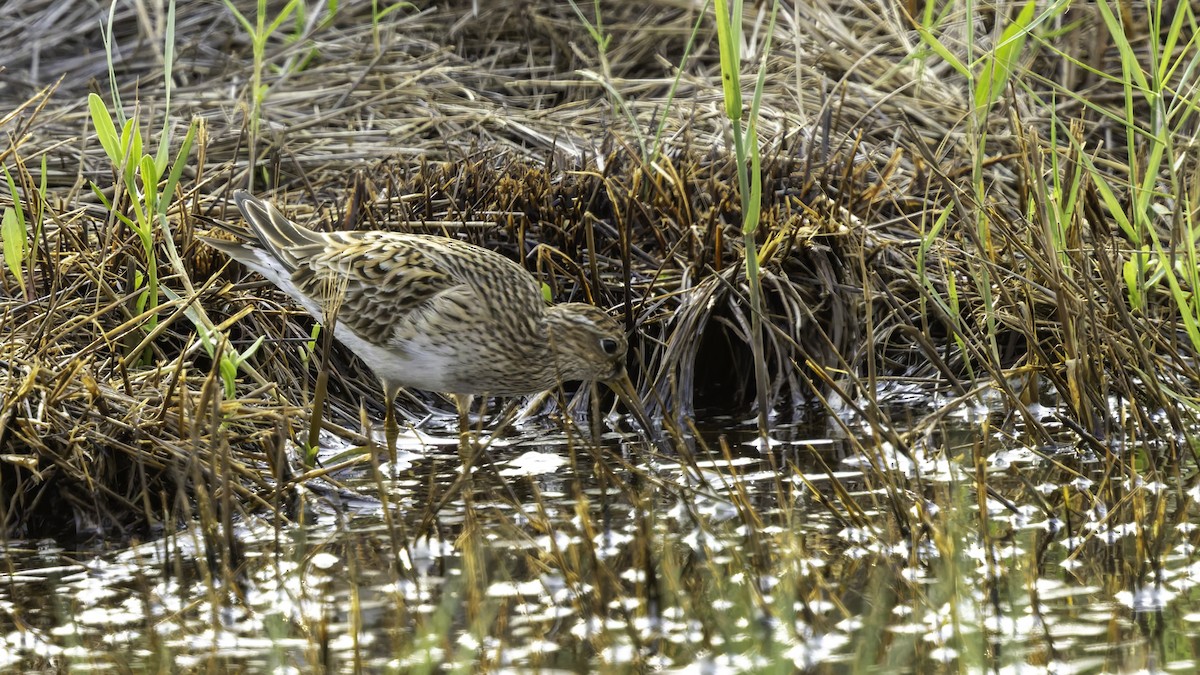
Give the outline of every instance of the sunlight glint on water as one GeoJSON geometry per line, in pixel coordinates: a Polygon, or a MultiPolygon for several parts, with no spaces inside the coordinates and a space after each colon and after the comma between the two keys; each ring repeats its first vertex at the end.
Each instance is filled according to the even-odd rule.
{"type": "MultiPolygon", "coordinates": [[[[1182,549],[1158,582],[1114,588],[1073,553],[1081,547],[1121,550],[1138,536],[1133,524],[1109,522],[1096,507],[1067,524],[1043,511],[1014,477],[1042,487],[1037,496],[1095,490],[1084,464],[1064,481],[1043,448],[998,443],[978,465],[964,449],[979,447],[979,418],[969,415],[939,429],[943,446],[916,444],[911,456],[885,442],[860,455],[844,439],[803,437],[813,430],[778,428],[768,462],[752,439],[729,444],[743,454],[729,458],[716,454],[690,461],[648,456],[642,447],[609,437],[605,450],[639,468],[596,471],[598,455],[573,439],[572,447],[517,437],[498,442],[472,474],[471,518],[461,493],[448,499],[428,532],[415,536],[429,505],[461,478],[457,447],[445,437],[412,435],[402,442],[397,480],[385,479],[394,522],[385,523],[368,462],[340,476],[340,485],[304,490],[303,520],[277,528],[268,516],[242,521],[235,535],[245,548],[237,576],[227,580],[207,554],[199,528],[73,565],[50,546],[8,555],[15,573],[2,589],[4,667],[36,668],[63,661],[143,667],[165,653],[183,667],[301,667],[323,649],[331,662],[401,670],[449,662],[492,668],[709,667],[724,672],[754,672],[775,663],[807,669],[848,667],[865,644],[886,639],[898,664],[976,668],[992,659],[979,645],[1002,645],[1004,667],[1045,662],[1047,634],[1062,668],[1122,663],[1149,649],[1137,636],[1135,614],[1171,612],[1178,599],[1194,592],[1200,573],[1182,549]],[[1004,536],[977,537],[979,496],[969,488],[976,470],[986,471],[991,489],[982,501],[989,526],[1004,536]],[[1116,629],[1127,637],[1106,654],[1094,654],[1097,640],[1116,629]],[[63,599],[48,606],[38,600],[50,592],[63,599]]],[[[1166,486],[1147,483],[1124,488],[1154,496],[1166,486]]],[[[731,441],[747,435],[731,427],[722,431],[731,441]]],[[[1068,445],[1050,450],[1063,462],[1068,445]]],[[[1196,613],[1181,617],[1194,630],[1196,613]]]]}

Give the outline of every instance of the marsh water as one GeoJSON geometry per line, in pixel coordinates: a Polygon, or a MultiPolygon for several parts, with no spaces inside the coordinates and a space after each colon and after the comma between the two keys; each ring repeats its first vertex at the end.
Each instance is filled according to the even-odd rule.
{"type": "MultiPolygon", "coordinates": [[[[1064,429],[1060,445],[1029,446],[1011,416],[977,401],[922,433],[905,453],[844,418],[776,427],[764,448],[751,420],[713,419],[703,429],[688,461],[654,451],[635,434],[607,430],[597,445],[535,420],[494,439],[466,479],[454,429],[431,426],[402,434],[395,465],[364,462],[296,489],[290,504],[231,518],[229,536],[197,522],[159,538],[110,550],[74,550],[54,541],[7,541],[0,555],[6,575],[0,589],[0,668],[7,671],[88,671],[417,672],[453,669],[498,671],[833,672],[1038,671],[1042,672],[1195,671],[1199,568],[1193,549],[1196,488],[1188,484],[1105,485],[1112,459],[1088,453],[1064,429]]],[[[934,403],[927,396],[893,390],[890,405],[917,413],[934,403]]],[[[1032,411],[1051,420],[1049,406],[1032,411]]]]}

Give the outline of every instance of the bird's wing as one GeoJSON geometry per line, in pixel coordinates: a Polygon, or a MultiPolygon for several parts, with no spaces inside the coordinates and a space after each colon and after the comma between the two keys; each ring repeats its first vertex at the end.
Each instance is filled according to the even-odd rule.
{"type": "Polygon", "coordinates": [[[335,310],[338,323],[368,341],[383,346],[398,336],[417,334],[451,326],[496,319],[499,311],[528,322],[545,310],[537,283],[517,264],[492,251],[443,237],[385,232],[354,232],[318,233],[290,221],[272,205],[239,190],[234,196],[250,227],[236,232],[244,241],[205,240],[212,245],[267,276],[278,285],[290,280],[299,299],[322,322],[335,310]]]}
{"type": "Polygon", "coordinates": [[[295,261],[291,279],[299,289],[327,311],[336,307],[338,323],[373,343],[385,346],[399,326],[427,315],[429,306],[452,300],[456,305],[469,305],[474,297],[474,289],[447,269],[425,250],[426,243],[409,235],[347,232],[326,235],[321,242],[293,248],[289,257],[295,261]]]}
{"type": "Polygon", "coordinates": [[[292,247],[288,252],[293,284],[322,308],[337,308],[337,322],[369,341],[382,346],[394,339],[451,328],[466,329],[470,325],[508,325],[534,322],[545,310],[538,284],[520,266],[497,253],[454,240],[439,237],[387,232],[343,232],[317,235],[315,242],[292,247]]]}

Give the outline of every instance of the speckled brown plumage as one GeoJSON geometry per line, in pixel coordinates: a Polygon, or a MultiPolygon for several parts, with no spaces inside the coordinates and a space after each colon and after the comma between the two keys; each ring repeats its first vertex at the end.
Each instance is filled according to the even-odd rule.
{"type": "Polygon", "coordinates": [[[287,220],[277,209],[241,190],[234,196],[250,227],[240,233],[243,243],[205,238],[206,242],[268,278],[324,323],[336,310],[335,336],[358,354],[379,376],[390,399],[401,386],[458,394],[516,395],[542,392],[568,380],[623,382],[630,391],[624,367],[627,344],[621,327],[598,307],[576,303],[546,305],[535,280],[520,266],[496,253],[467,243],[442,237],[386,232],[317,233],[287,220]]]}

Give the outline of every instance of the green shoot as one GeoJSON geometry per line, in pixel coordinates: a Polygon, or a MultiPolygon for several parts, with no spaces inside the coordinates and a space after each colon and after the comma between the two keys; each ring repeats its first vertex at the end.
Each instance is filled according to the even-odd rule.
{"type": "Polygon", "coordinates": [[[225,341],[221,337],[194,309],[189,309],[186,313],[193,322],[202,345],[209,358],[218,361],[218,368],[222,381],[224,395],[227,400],[232,400],[236,398],[236,388],[238,371],[259,348],[266,337],[260,336],[245,352],[240,353],[225,341]],[[220,343],[224,343],[224,349],[220,349],[220,343]]]}
{"type": "MultiPolygon", "coordinates": [[[[1124,91],[1124,119],[1129,157],[1140,158],[1129,165],[1128,185],[1132,199],[1127,204],[1109,184],[1112,176],[1098,168],[1087,154],[1076,148],[1107,211],[1133,246],[1121,272],[1130,306],[1144,311],[1149,304],[1149,294],[1166,281],[1166,290],[1178,311],[1178,317],[1192,346],[1200,349],[1200,302],[1193,291],[1200,280],[1200,258],[1196,244],[1200,231],[1193,219],[1193,196],[1172,164],[1180,155],[1173,142],[1192,121],[1196,106],[1191,99],[1178,99],[1174,85],[1169,83],[1178,67],[1192,68],[1196,58],[1194,43],[1180,40],[1185,28],[1184,17],[1173,11],[1170,23],[1163,23],[1165,8],[1155,5],[1150,8],[1148,19],[1154,35],[1161,35],[1160,41],[1152,41],[1148,64],[1138,46],[1130,42],[1121,11],[1115,11],[1110,0],[1103,0],[1096,5],[1110,39],[1120,56],[1121,72],[1110,76],[1124,91]],[[1178,200],[1182,205],[1172,223],[1179,231],[1165,244],[1159,229],[1157,204],[1164,199],[1178,200]],[[1147,115],[1140,110],[1143,106],[1151,112],[1147,115]]],[[[1192,396],[1177,393],[1183,401],[1192,396]]]]}
{"type": "Polygon", "coordinates": [[[764,307],[756,240],[761,208],[761,162],[757,133],[757,121],[766,71],[766,59],[778,9],[778,2],[774,1],[751,106],[750,120],[744,129],[740,73],[740,34],[742,22],[742,1],[734,0],[731,8],[727,0],[715,0],[717,27],[725,110],[731,124],[743,217],[742,229],[745,253],[747,283],[749,288],[752,340],[758,408],[758,423],[760,435],[765,438],[768,428],[769,397],[762,329],[764,307]]]}
{"type": "Polygon", "coordinates": [[[1035,12],[1035,2],[1029,0],[1012,22],[1005,27],[995,48],[985,55],[979,68],[980,76],[976,78],[973,97],[974,109],[984,119],[1005,88],[1020,57],[1035,12]]]}
{"type": "Polygon", "coordinates": [[[389,15],[394,12],[402,9],[404,10],[419,11],[419,7],[413,3],[409,2],[395,2],[381,9],[378,0],[372,0],[372,18],[375,23],[379,23],[389,15]]]}
{"type": "MultiPolygon", "coordinates": [[[[115,13],[117,5],[117,0],[112,0],[109,10],[108,19],[101,33],[102,40],[104,44],[109,77],[109,89],[119,123],[124,126],[126,120],[120,94],[115,68],[115,60],[112,53],[113,33],[113,27],[115,20],[115,13]]],[[[113,156],[110,151],[109,156],[113,156]]]]}
{"type": "Polygon", "coordinates": [[[10,271],[17,280],[18,284],[28,297],[29,290],[25,286],[23,269],[28,249],[27,230],[23,207],[13,178],[7,167],[3,167],[3,172],[9,189],[13,204],[13,208],[5,209],[0,225],[0,237],[3,241],[3,258],[10,271]]]}
{"type": "Polygon", "coordinates": [[[311,330],[309,339],[304,342],[298,349],[301,361],[306,367],[310,362],[312,357],[315,352],[316,347],[321,331],[321,323],[315,322],[311,330]]]}
{"type": "MultiPolygon", "coordinates": [[[[249,142],[250,164],[252,168],[256,163],[256,150],[260,131],[262,107],[265,100],[268,87],[263,84],[263,71],[265,67],[265,48],[270,36],[278,30],[299,5],[299,0],[290,0],[271,21],[267,22],[268,9],[266,0],[258,0],[255,19],[253,23],[239,11],[231,0],[224,0],[225,4],[250,38],[253,58],[252,76],[250,89],[251,107],[249,118],[249,142]]],[[[253,191],[253,182],[254,172],[251,171],[248,189],[253,191]]]]}
{"type": "MultiPolygon", "coordinates": [[[[135,290],[142,289],[135,302],[139,313],[149,310],[151,314],[144,329],[152,333],[159,319],[153,312],[158,306],[160,294],[156,236],[161,236],[169,251],[175,253],[166,216],[195,138],[196,123],[191,124],[164,183],[160,184],[168,167],[170,156],[169,114],[165,115],[163,130],[155,156],[143,151],[144,143],[136,111],[133,117],[126,119],[120,105],[119,95],[114,92],[115,120],[101,97],[93,93],[88,96],[89,113],[99,142],[117,174],[117,193],[125,197],[124,202],[132,212],[132,217],[108,202],[99,186],[92,185],[92,190],[119,221],[132,229],[139,239],[145,259],[144,269],[134,271],[135,290]]],[[[174,1],[168,4],[168,18],[164,51],[166,95],[169,99],[171,88],[170,70],[174,57],[174,1]]],[[[170,256],[176,275],[187,283],[187,274],[177,255],[170,256]]],[[[109,57],[110,79],[112,75],[111,38],[111,12],[106,34],[106,52],[109,57]]]]}
{"type": "Polygon", "coordinates": [[[666,97],[666,103],[659,113],[654,136],[648,143],[643,134],[637,117],[613,82],[611,66],[607,56],[612,37],[604,28],[599,0],[594,1],[595,22],[590,21],[574,0],[569,0],[570,5],[596,46],[600,62],[600,73],[589,70],[576,71],[579,75],[600,85],[608,95],[611,108],[621,112],[636,138],[644,165],[648,166],[656,161],[661,151],[661,139],[669,119],[668,112],[683,74],[685,65],[689,58],[707,10],[699,12],[666,97]]]}
{"type": "Polygon", "coordinates": [[[644,159],[649,156],[646,142],[633,112],[622,95],[614,86],[611,65],[607,55],[612,36],[605,31],[599,0],[594,0],[595,23],[591,22],[582,11],[574,0],[568,0],[570,5],[596,45],[598,55],[600,62],[600,74],[587,70],[579,71],[580,75],[599,84],[608,94],[611,110],[619,110],[624,117],[630,121],[630,128],[635,135],[641,155],[644,159]]]}
{"type": "MultiPolygon", "coordinates": [[[[988,189],[985,184],[984,159],[987,155],[987,120],[1024,55],[1026,38],[1037,24],[1062,11],[1062,7],[1053,7],[1035,20],[1036,4],[1028,0],[1014,19],[1003,26],[993,48],[985,52],[977,59],[962,60],[934,34],[934,27],[950,16],[945,13],[935,18],[933,3],[926,4],[921,25],[916,27],[921,40],[929,50],[951,65],[966,80],[972,95],[973,115],[968,117],[969,134],[976,139],[971,184],[971,196],[978,207],[972,210],[976,236],[982,261],[972,265],[971,276],[983,307],[983,318],[992,359],[998,362],[1000,353],[996,337],[999,328],[994,306],[990,264],[995,262],[997,249],[992,244],[992,227],[987,206],[989,200],[988,189]]],[[[967,54],[973,55],[976,43],[973,20],[967,20],[965,37],[967,54]]],[[[956,303],[949,303],[956,311],[952,316],[958,318],[956,303]]],[[[974,11],[969,3],[965,11],[970,14],[974,11]]]]}
{"type": "MultiPolygon", "coordinates": [[[[138,300],[139,312],[147,307],[155,309],[158,303],[158,263],[155,255],[153,214],[157,212],[158,172],[153,157],[141,154],[142,142],[136,114],[124,124],[120,134],[101,98],[92,92],[88,99],[91,118],[101,144],[118,174],[118,185],[124,189],[134,214],[133,219],[114,210],[114,214],[137,234],[145,255],[145,272],[139,271],[134,275],[139,288],[146,282],[146,289],[138,300]],[[142,190],[137,189],[140,181],[142,190]]],[[[157,316],[151,315],[145,328],[149,332],[157,325],[157,316]]],[[[92,186],[95,193],[101,192],[98,186],[92,186]]]]}
{"type": "Polygon", "coordinates": [[[22,289],[25,289],[23,270],[21,262],[24,258],[26,244],[24,228],[17,213],[17,209],[9,208],[4,210],[3,216],[0,222],[0,237],[3,241],[3,253],[4,261],[22,289]]]}

